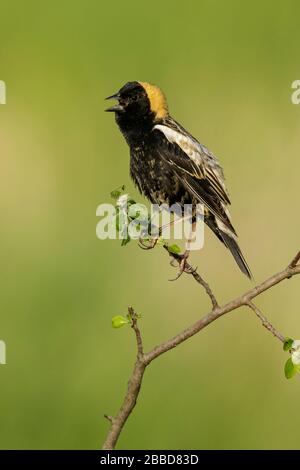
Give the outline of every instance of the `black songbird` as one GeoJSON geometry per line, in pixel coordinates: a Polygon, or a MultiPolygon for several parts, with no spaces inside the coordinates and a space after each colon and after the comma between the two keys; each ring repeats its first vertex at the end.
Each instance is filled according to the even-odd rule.
{"type": "Polygon", "coordinates": [[[204,207],[204,221],[230,251],[242,272],[251,278],[251,273],[237,242],[237,235],[230,219],[230,215],[227,207],[230,203],[229,197],[225,184],[223,171],[217,159],[205,146],[200,143],[169,115],[166,99],[163,93],[157,86],[144,82],[133,81],[126,84],[115,94],[106,99],[117,99],[119,103],[105,110],[115,113],[116,121],[130,148],[130,173],[133,180],[139,189],[152,203],[172,205],[176,203],[181,205],[202,203],[204,207]]]}

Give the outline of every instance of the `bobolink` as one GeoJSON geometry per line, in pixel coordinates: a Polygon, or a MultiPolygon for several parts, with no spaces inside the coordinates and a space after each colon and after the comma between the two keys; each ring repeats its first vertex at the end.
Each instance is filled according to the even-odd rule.
{"type": "Polygon", "coordinates": [[[202,203],[204,207],[204,221],[223,244],[229,249],[242,272],[251,278],[250,270],[237,243],[237,235],[230,219],[230,215],[227,207],[230,203],[229,197],[225,184],[223,171],[217,159],[205,146],[200,143],[169,115],[166,99],[163,93],[157,86],[144,82],[133,81],[126,84],[115,94],[106,99],[117,99],[119,103],[105,110],[115,113],[116,121],[130,148],[130,174],[141,193],[145,195],[153,204],[166,204],[170,206],[176,203],[181,205],[202,203]]]}

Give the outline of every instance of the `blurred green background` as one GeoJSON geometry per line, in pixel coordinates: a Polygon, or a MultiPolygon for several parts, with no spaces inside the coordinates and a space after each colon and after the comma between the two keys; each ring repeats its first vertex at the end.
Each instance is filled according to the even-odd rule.
{"type": "MultiPolygon", "coordinates": [[[[109,427],[102,413],[114,414],[120,405],[134,360],[135,344],[131,329],[112,330],[110,317],[124,313],[131,303],[143,316],[141,324],[146,350],[175,334],[207,312],[210,304],[199,286],[187,276],[172,284],[167,279],[175,275],[167,256],[159,249],[143,253],[134,242],[122,249],[118,241],[99,241],[95,235],[97,205],[109,201],[109,192],[122,183],[141,202],[129,178],[129,152],[111,116],[104,113],[104,99],[130,80],[143,80],[159,84],[167,95],[171,114],[220,157],[233,203],[232,214],[242,247],[257,282],[284,267],[299,248],[300,107],[291,103],[291,83],[299,78],[299,2],[201,0],[190,2],[101,2],[94,0],[38,2],[2,1],[0,8],[1,21],[0,38],[1,61],[0,78],[7,84],[7,104],[0,106],[1,307],[0,337],[7,345],[7,366],[0,366],[0,448],[45,449],[99,449],[109,427]]],[[[260,324],[252,312],[242,308],[211,325],[199,335],[157,360],[147,371],[137,407],[122,434],[117,448],[170,449],[234,449],[299,448],[300,426],[299,398],[300,376],[287,382],[282,371],[287,356],[280,344],[260,324]]],[[[252,286],[217,239],[207,230],[204,250],[193,255],[192,261],[214,289],[221,303],[227,301],[252,286]]],[[[300,337],[299,300],[299,278],[284,282],[258,299],[257,304],[286,336],[300,337]]]]}

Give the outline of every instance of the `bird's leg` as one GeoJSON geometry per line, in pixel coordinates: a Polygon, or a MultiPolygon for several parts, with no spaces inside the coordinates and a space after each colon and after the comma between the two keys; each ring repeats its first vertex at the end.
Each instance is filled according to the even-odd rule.
{"type": "Polygon", "coordinates": [[[181,219],[177,220],[173,220],[167,224],[161,226],[158,231],[158,235],[153,237],[143,238],[142,235],[139,239],[139,245],[141,249],[148,250],[153,249],[156,245],[160,236],[162,235],[163,231],[167,228],[172,226],[179,221],[183,220],[181,219]]]}
{"type": "MultiPolygon", "coordinates": [[[[170,279],[170,281],[176,281],[184,272],[189,273],[191,273],[193,270],[191,266],[187,266],[187,260],[189,256],[190,252],[190,250],[186,249],[183,254],[179,255],[178,256],[179,267],[179,271],[174,279],[170,279]]],[[[171,265],[174,266],[174,264],[172,264],[173,260],[172,259],[171,265]]]]}
{"type": "Polygon", "coordinates": [[[174,279],[170,279],[173,281],[177,280],[184,272],[188,274],[192,274],[195,270],[189,265],[188,265],[187,261],[189,257],[190,253],[190,244],[192,240],[192,235],[194,232],[196,225],[196,221],[192,222],[191,232],[189,237],[187,240],[186,244],[186,248],[183,254],[178,256],[179,267],[179,271],[177,275],[174,279]]]}
{"type": "Polygon", "coordinates": [[[140,248],[147,250],[153,249],[156,245],[159,237],[150,237],[147,239],[140,237],[138,243],[140,248]]]}

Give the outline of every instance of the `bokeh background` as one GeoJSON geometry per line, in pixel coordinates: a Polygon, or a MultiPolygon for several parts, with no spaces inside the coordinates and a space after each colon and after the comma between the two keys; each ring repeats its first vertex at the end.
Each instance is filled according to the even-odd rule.
{"type": "MultiPolygon", "coordinates": [[[[206,0],[183,2],[100,2],[96,0],[55,0],[51,2],[4,0],[0,6],[1,23],[0,36],[1,63],[0,78],[7,83],[7,104],[0,106],[1,307],[0,338],[7,344],[7,365],[0,367],[0,446],[4,449],[99,449],[109,426],[102,413],[114,414],[120,405],[134,360],[135,344],[130,328],[111,329],[111,317],[124,313],[131,303],[143,316],[141,323],[146,349],[174,335],[208,311],[209,303],[199,286],[186,276],[175,283],[167,282],[175,273],[162,249],[144,252],[133,243],[122,249],[118,241],[99,241],[95,235],[97,205],[110,200],[109,191],[125,183],[129,192],[141,202],[128,175],[128,150],[110,114],[104,114],[104,99],[129,80],[143,80],[159,84],[168,96],[171,113],[221,159],[233,203],[232,214],[242,247],[257,282],[284,267],[299,249],[300,106],[291,104],[291,83],[299,78],[299,1],[278,2],[255,0],[251,2],[206,0]]],[[[154,362],[147,371],[137,407],[120,438],[118,449],[274,449],[299,448],[300,426],[299,400],[300,376],[287,382],[282,368],[287,357],[280,343],[262,327],[252,312],[242,308],[217,321],[199,335],[154,362]]],[[[252,287],[220,243],[206,230],[205,249],[193,255],[193,262],[212,285],[221,303],[252,287]]],[[[284,282],[258,299],[257,304],[286,336],[300,337],[299,278],[284,282]]]]}

